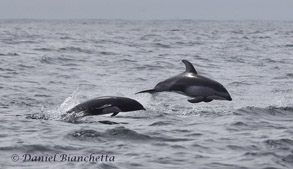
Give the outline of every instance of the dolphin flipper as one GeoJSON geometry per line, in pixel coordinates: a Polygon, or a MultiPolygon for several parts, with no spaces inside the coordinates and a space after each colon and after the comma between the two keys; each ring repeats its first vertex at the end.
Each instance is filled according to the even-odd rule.
{"type": "Polygon", "coordinates": [[[210,102],[214,99],[209,99],[205,98],[205,99],[202,97],[199,97],[191,99],[187,100],[191,103],[195,103],[204,102],[210,102]]]}
{"type": "Polygon", "coordinates": [[[210,102],[214,99],[205,99],[204,102],[210,102]]]}
{"type": "Polygon", "coordinates": [[[116,115],[120,112],[116,112],[112,114],[111,117],[117,116],[116,115]]]}
{"type": "Polygon", "coordinates": [[[190,99],[188,99],[188,102],[193,103],[198,103],[206,100],[204,98],[199,96],[199,97],[194,98],[190,99]]]}

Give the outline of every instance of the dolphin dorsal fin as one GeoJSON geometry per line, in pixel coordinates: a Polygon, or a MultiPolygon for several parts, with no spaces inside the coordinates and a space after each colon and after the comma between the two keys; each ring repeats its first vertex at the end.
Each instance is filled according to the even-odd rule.
{"type": "Polygon", "coordinates": [[[197,74],[197,72],[193,66],[190,62],[186,60],[182,60],[183,63],[185,64],[186,68],[185,72],[189,72],[197,74]]]}

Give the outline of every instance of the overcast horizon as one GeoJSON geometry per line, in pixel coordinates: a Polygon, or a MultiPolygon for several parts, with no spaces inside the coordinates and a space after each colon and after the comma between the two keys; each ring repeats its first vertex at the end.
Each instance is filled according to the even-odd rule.
{"type": "Polygon", "coordinates": [[[178,19],[187,20],[191,19],[192,20],[284,20],[289,21],[293,20],[293,0],[159,0],[123,0],[119,1],[111,0],[39,0],[27,0],[23,1],[15,0],[0,0],[0,19],[48,19],[52,20],[67,19],[105,19],[142,20],[174,20],[178,19]]]}

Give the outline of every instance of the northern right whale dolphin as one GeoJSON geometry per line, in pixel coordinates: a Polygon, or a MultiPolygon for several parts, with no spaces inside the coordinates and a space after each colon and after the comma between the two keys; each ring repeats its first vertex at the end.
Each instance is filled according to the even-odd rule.
{"type": "Polygon", "coordinates": [[[196,70],[190,62],[186,60],[182,60],[186,67],[186,71],[178,75],[167,79],[163,81],[158,83],[153,89],[141,91],[135,94],[142,93],[154,93],[167,91],[172,92],[174,92],[188,96],[193,98],[187,100],[191,103],[207,102],[211,102],[213,100],[226,100],[231,101],[232,99],[230,95],[223,85],[218,82],[203,76],[197,74],[196,70]]]}

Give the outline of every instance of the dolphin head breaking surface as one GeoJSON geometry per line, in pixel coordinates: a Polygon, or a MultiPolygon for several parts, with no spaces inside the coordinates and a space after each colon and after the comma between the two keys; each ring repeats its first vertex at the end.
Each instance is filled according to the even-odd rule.
{"type": "Polygon", "coordinates": [[[218,82],[203,76],[197,74],[197,72],[193,66],[190,62],[186,60],[182,60],[182,61],[185,65],[186,69],[185,72],[160,82],[152,89],[141,91],[135,94],[142,93],[150,93],[165,92],[163,91],[170,92],[174,92],[185,95],[189,97],[191,97],[192,98],[188,100],[190,103],[209,102],[213,100],[226,100],[231,101],[232,99],[230,95],[223,85],[218,82]]]}

